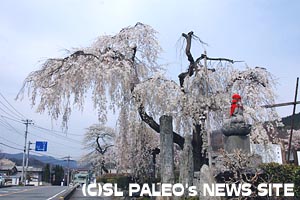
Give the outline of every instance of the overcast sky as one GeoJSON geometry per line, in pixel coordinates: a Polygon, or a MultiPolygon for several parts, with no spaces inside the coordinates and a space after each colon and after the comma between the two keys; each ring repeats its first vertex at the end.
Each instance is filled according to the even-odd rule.
{"type": "MultiPolygon", "coordinates": [[[[54,122],[45,114],[41,115],[36,113],[26,98],[22,102],[14,100],[26,76],[32,71],[40,68],[40,62],[48,58],[65,56],[63,49],[69,49],[88,46],[98,36],[105,34],[116,34],[121,28],[141,22],[150,25],[159,32],[158,38],[164,50],[159,63],[168,64],[168,75],[176,81],[178,73],[187,67],[186,58],[180,55],[178,43],[182,32],[192,31],[208,44],[207,51],[209,57],[226,57],[235,60],[243,60],[251,67],[259,66],[267,68],[277,79],[277,103],[293,101],[294,97],[296,78],[300,76],[299,64],[300,58],[300,1],[294,0],[287,1],[279,0],[270,1],[262,0],[241,1],[237,0],[188,0],[55,0],[0,0],[0,91],[10,103],[25,117],[34,121],[36,126],[59,130],[60,122],[54,122]]],[[[77,112],[72,115],[69,127],[69,133],[67,137],[61,137],[62,133],[52,132],[29,126],[29,140],[33,142],[48,140],[48,151],[45,155],[60,157],[70,155],[77,160],[82,153],[80,142],[85,128],[92,124],[97,122],[97,114],[88,104],[84,113],[77,112]]],[[[6,118],[0,117],[0,141],[17,149],[10,148],[0,144],[0,149],[5,152],[15,153],[20,152],[24,145],[24,135],[25,125],[6,118]]],[[[291,115],[292,111],[292,106],[277,109],[281,116],[291,115]]],[[[6,108],[0,103],[0,115],[11,117],[4,112],[6,108]]],[[[236,67],[244,67],[244,64],[240,64],[236,67]]],[[[199,55],[203,52],[193,52],[199,55]]],[[[0,97],[1,101],[5,103],[4,99],[0,97]]],[[[111,123],[115,121],[112,116],[111,123]]]]}

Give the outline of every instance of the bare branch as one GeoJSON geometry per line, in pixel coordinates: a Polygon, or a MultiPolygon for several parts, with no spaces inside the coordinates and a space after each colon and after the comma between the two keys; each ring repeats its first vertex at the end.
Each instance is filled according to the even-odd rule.
{"type": "Polygon", "coordinates": [[[98,136],[96,140],[98,148],[97,146],[96,150],[101,154],[104,155],[108,148],[113,146],[115,145],[109,145],[104,147],[104,149],[102,149],[100,144],[99,139],[102,137],[98,136]]]}
{"type": "MultiPolygon", "coordinates": [[[[155,131],[158,133],[160,133],[160,126],[152,117],[147,114],[143,105],[140,105],[138,111],[140,116],[142,120],[143,121],[147,124],[155,131]]],[[[175,132],[173,130],[173,142],[179,145],[181,149],[183,149],[184,143],[184,138],[175,132]]]]}
{"type": "Polygon", "coordinates": [[[199,61],[205,58],[208,60],[214,61],[218,61],[222,62],[220,61],[225,61],[229,62],[233,64],[237,62],[245,62],[243,61],[235,61],[231,59],[225,58],[212,58],[208,57],[204,54],[201,54],[201,56],[197,58],[195,62],[197,63],[201,62],[199,61]]]}
{"type": "Polygon", "coordinates": [[[187,41],[186,48],[185,52],[189,62],[190,62],[189,67],[187,72],[185,72],[181,73],[178,77],[179,77],[180,85],[182,89],[183,93],[184,92],[183,87],[184,80],[187,75],[192,76],[194,73],[195,66],[195,62],[190,50],[191,50],[191,44],[193,33],[192,31],[187,34],[183,33],[182,32],[182,36],[185,37],[186,41],[187,41]]]}

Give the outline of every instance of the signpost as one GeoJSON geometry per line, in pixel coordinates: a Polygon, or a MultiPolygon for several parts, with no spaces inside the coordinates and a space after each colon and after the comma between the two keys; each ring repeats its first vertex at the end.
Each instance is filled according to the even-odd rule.
{"type": "Polygon", "coordinates": [[[47,151],[47,142],[45,141],[36,141],[35,151],[47,151]]]}

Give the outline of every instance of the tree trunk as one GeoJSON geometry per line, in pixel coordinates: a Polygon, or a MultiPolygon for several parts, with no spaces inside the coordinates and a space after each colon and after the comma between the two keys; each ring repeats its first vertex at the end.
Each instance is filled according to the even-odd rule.
{"type": "Polygon", "coordinates": [[[202,149],[203,143],[201,131],[201,125],[197,124],[195,124],[194,127],[192,140],[193,152],[194,167],[194,171],[200,171],[200,170],[203,165],[204,164],[208,164],[208,158],[207,160],[205,151],[203,154],[202,149]]]}
{"type": "MultiPolygon", "coordinates": [[[[196,124],[193,131],[192,143],[193,149],[194,170],[195,171],[200,171],[201,168],[203,164],[207,164],[208,162],[205,153],[202,153],[202,146],[203,144],[201,130],[201,125],[197,124],[196,124]]],[[[147,124],[155,131],[160,134],[160,126],[152,117],[148,115],[143,106],[139,106],[139,113],[142,120],[143,121],[147,124]]],[[[185,138],[173,131],[173,142],[178,145],[182,149],[183,149],[185,138]]]]}

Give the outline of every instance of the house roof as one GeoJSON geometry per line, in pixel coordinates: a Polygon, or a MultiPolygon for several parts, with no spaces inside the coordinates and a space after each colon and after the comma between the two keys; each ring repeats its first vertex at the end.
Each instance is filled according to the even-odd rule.
{"type": "Polygon", "coordinates": [[[7,171],[11,170],[16,166],[14,165],[2,165],[1,167],[0,165],[0,170],[3,171],[7,171]]]}
{"type": "MultiPolygon", "coordinates": [[[[41,168],[29,166],[27,169],[28,172],[42,172],[43,170],[43,168],[41,168]]],[[[22,170],[22,166],[17,166],[18,173],[19,172],[23,171],[22,170]]]]}

